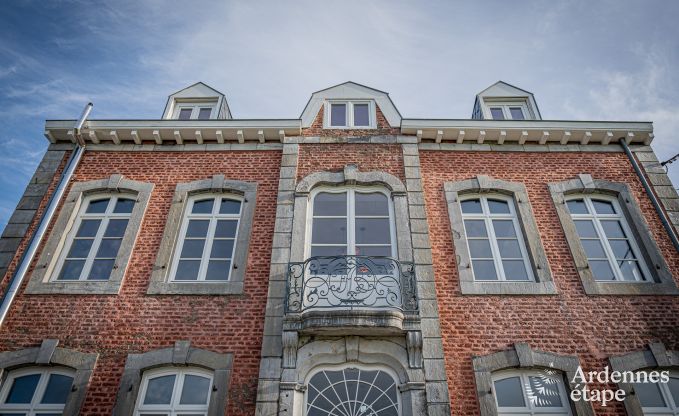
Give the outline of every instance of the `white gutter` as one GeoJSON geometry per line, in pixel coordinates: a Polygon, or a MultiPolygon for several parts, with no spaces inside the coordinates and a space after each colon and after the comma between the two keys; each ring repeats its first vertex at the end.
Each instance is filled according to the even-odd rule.
{"type": "Polygon", "coordinates": [[[82,127],[93,107],[92,103],[88,103],[84,109],[80,117],[72,128],[77,141],[75,150],[72,153],[60,178],[57,188],[51,196],[46,210],[40,221],[37,229],[31,238],[29,246],[22,255],[20,262],[12,278],[9,286],[0,306],[0,327],[1,327],[9,311],[11,305],[18,292],[43,238],[69,182],[75,170],[78,165],[85,150],[84,142],[81,136],[81,131],[82,127]]]}

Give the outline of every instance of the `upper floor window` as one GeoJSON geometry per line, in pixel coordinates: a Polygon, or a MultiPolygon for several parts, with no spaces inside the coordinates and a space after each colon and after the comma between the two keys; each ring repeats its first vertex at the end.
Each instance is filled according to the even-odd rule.
{"type": "Polygon", "coordinates": [[[616,199],[602,195],[596,196],[572,196],[567,199],[566,204],[574,223],[594,279],[598,281],[624,281],[641,282],[648,281],[649,272],[643,260],[636,242],[616,199]]]}
{"type": "Polygon", "coordinates": [[[216,107],[214,103],[177,102],[175,106],[174,114],[174,118],[180,120],[191,120],[189,119],[207,120],[213,118],[212,114],[216,107]]]}
{"type": "Polygon", "coordinates": [[[642,407],[644,415],[666,415],[675,416],[679,415],[679,372],[671,371],[668,383],[635,383],[634,388],[635,394],[639,401],[642,407]]]}
{"type": "Polygon", "coordinates": [[[488,196],[468,196],[460,201],[462,216],[475,281],[530,281],[534,280],[530,263],[527,254],[523,236],[518,222],[513,199],[500,194],[488,196]]]}
{"type": "Polygon", "coordinates": [[[375,116],[375,106],[373,101],[328,101],[326,109],[326,113],[325,128],[375,128],[376,123],[375,116]]]}
{"type": "Polygon", "coordinates": [[[72,388],[74,377],[74,372],[64,368],[35,368],[30,368],[11,371],[0,389],[0,415],[24,415],[28,416],[39,415],[53,415],[62,413],[72,388]]]}
{"type": "Polygon", "coordinates": [[[493,374],[493,393],[495,397],[498,416],[519,414],[524,415],[541,415],[545,414],[556,415],[571,415],[569,400],[563,380],[559,372],[552,370],[545,370],[537,371],[526,370],[522,371],[504,371],[493,374]]]}
{"type": "Polygon", "coordinates": [[[233,260],[241,213],[242,201],[240,197],[228,195],[217,195],[207,196],[203,195],[194,195],[190,199],[180,231],[180,239],[177,246],[177,254],[173,265],[172,280],[177,282],[190,281],[224,282],[229,280],[233,266],[233,260]]]}
{"type": "Polygon", "coordinates": [[[119,195],[104,197],[100,195],[85,197],[81,210],[71,231],[66,239],[66,246],[62,253],[60,270],[55,275],[57,281],[90,280],[109,280],[135,203],[133,196],[119,195]]]}
{"type": "Polygon", "coordinates": [[[387,256],[394,257],[396,248],[394,237],[393,208],[387,193],[380,189],[368,188],[322,188],[315,191],[312,198],[311,233],[309,252],[309,256],[338,256],[351,255],[374,256],[387,256]]]}
{"type": "Polygon", "coordinates": [[[186,367],[188,368],[163,368],[144,372],[140,392],[135,409],[134,416],[157,415],[165,415],[180,416],[184,415],[199,416],[204,416],[208,414],[209,401],[212,388],[212,373],[198,368],[186,367]]]}
{"type": "Polygon", "coordinates": [[[495,120],[524,120],[530,117],[529,116],[527,106],[523,102],[510,103],[490,102],[488,105],[492,119],[495,120]]]}

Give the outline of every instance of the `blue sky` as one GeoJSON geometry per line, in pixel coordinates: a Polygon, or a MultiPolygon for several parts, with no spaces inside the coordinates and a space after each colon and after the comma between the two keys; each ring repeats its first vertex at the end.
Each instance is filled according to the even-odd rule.
{"type": "MultiPolygon", "coordinates": [[[[89,100],[95,104],[91,118],[160,118],[168,94],[200,80],[226,93],[234,118],[297,118],[312,92],[350,79],[389,92],[404,117],[470,118],[475,93],[501,79],[535,93],[544,119],[639,120],[655,122],[654,150],[663,161],[679,151],[679,24],[679,1],[510,1],[463,2],[365,1],[211,1],[40,1],[20,0],[0,2],[0,166],[0,230],[4,227],[48,144],[42,135],[45,119],[76,118],[89,100]]],[[[668,170],[675,184],[679,186],[679,161],[668,170]]]]}

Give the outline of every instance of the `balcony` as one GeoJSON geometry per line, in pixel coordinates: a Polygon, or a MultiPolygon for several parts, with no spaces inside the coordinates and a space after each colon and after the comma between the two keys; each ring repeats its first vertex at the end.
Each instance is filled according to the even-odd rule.
{"type": "Polygon", "coordinates": [[[294,262],[289,264],[286,283],[285,322],[285,329],[314,334],[332,334],[383,335],[404,333],[419,320],[417,291],[414,264],[387,257],[363,256],[348,255],[332,257],[312,257],[303,262],[294,262]]]}

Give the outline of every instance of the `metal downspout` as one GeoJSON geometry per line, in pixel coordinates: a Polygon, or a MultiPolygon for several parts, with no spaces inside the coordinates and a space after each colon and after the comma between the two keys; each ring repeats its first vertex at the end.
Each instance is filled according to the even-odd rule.
{"type": "Polygon", "coordinates": [[[64,170],[59,180],[58,185],[55,191],[50,197],[46,210],[40,221],[37,229],[31,237],[28,248],[24,252],[21,257],[18,267],[13,275],[7,290],[0,304],[0,327],[2,326],[12,303],[17,294],[31,264],[60,201],[73,174],[85,150],[85,143],[82,137],[81,132],[82,127],[92,109],[93,103],[88,103],[85,107],[80,117],[74,126],[74,135],[76,139],[76,148],[71,154],[64,170]]]}
{"type": "Polygon", "coordinates": [[[651,187],[641,169],[638,163],[628,146],[625,138],[620,138],[619,141],[632,165],[644,188],[661,220],[663,226],[669,235],[675,249],[679,252],[679,241],[671,223],[669,221],[658,200],[652,190],[651,187]]]}

